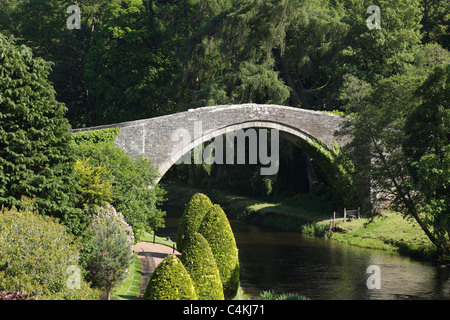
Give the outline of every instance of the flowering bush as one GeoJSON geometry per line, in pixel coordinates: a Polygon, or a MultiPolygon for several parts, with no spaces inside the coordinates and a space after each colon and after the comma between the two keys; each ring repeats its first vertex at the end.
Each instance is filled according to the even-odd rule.
{"type": "Polygon", "coordinates": [[[93,220],[91,224],[91,229],[97,233],[99,232],[102,225],[104,225],[106,220],[110,219],[116,223],[120,231],[118,232],[125,234],[127,238],[127,242],[130,246],[134,244],[135,237],[132,229],[130,225],[126,222],[122,213],[117,211],[112,205],[108,204],[104,207],[100,207],[96,209],[93,209],[93,220]]]}
{"type": "Polygon", "coordinates": [[[108,300],[110,295],[111,289],[125,279],[128,274],[128,270],[133,260],[133,253],[132,246],[134,242],[134,235],[132,229],[125,221],[122,214],[116,211],[113,206],[109,205],[94,210],[92,223],[90,229],[94,233],[91,246],[92,250],[89,256],[86,269],[88,270],[87,278],[97,287],[105,290],[108,300]]]}

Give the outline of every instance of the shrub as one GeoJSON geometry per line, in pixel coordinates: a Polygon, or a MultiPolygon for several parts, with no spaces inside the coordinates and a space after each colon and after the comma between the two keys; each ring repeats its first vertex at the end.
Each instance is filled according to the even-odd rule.
{"type": "MultiPolygon", "coordinates": [[[[67,288],[67,283],[69,276],[68,271],[70,266],[77,265],[78,249],[73,243],[73,237],[66,232],[65,228],[54,219],[31,211],[18,211],[14,206],[11,210],[3,208],[0,212],[0,289],[9,292],[15,291],[20,292],[25,291],[37,298],[51,299],[57,296],[61,299],[68,299],[69,290],[67,288]]],[[[86,291],[91,291],[86,286],[86,291]]]]}
{"type": "Polygon", "coordinates": [[[303,296],[296,293],[276,293],[272,291],[263,291],[257,298],[257,300],[308,300],[307,298],[303,296]]]}
{"type": "Polygon", "coordinates": [[[146,300],[197,300],[197,295],[195,291],[194,284],[189,274],[179,259],[174,255],[169,255],[157,266],[146,288],[143,298],[146,300]]]}
{"type": "Polygon", "coordinates": [[[133,261],[134,254],[132,248],[134,237],[130,226],[124,220],[122,214],[117,212],[110,204],[107,207],[96,210],[91,228],[95,232],[92,243],[92,252],[88,258],[87,267],[88,273],[87,277],[93,284],[93,285],[106,290],[107,299],[109,300],[112,288],[124,280],[128,273],[128,269],[133,261]]]}
{"type": "Polygon", "coordinates": [[[181,253],[183,250],[184,240],[192,236],[196,232],[197,232],[206,214],[210,209],[213,205],[211,201],[205,194],[201,193],[196,193],[190,200],[186,205],[182,216],[179,224],[177,236],[177,248],[181,253]]]}
{"type": "Polygon", "coordinates": [[[208,242],[210,246],[218,267],[223,287],[225,298],[231,298],[236,294],[239,286],[239,268],[238,251],[232,230],[228,220],[224,212],[220,206],[215,203],[210,209],[204,218],[200,226],[199,231],[208,242]]]}
{"type": "Polygon", "coordinates": [[[223,290],[219,272],[216,262],[209,245],[205,238],[200,233],[195,233],[185,241],[183,254],[181,260],[183,264],[193,280],[194,286],[199,300],[223,300],[224,298],[223,290]]]}

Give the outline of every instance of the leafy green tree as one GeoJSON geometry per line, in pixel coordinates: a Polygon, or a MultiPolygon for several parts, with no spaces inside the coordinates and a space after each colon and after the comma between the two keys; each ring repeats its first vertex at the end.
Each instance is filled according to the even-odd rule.
{"type": "Polygon", "coordinates": [[[205,194],[201,193],[195,193],[190,200],[186,205],[178,227],[177,234],[177,248],[181,253],[184,249],[184,242],[189,238],[195,233],[198,232],[200,226],[205,216],[213,205],[210,199],[205,194]]]}
{"type": "Polygon", "coordinates": [[[122,214],[116,211],[114,207],[109,205],[104,208],[99,208],[95,212],[91,228],[94,233],[92,247],[92,252],[88,259],[87,266],[88,273],[87,277],[95,286],[106,290],[107,301],[109,300],[111,290],[123,280],[127,276],[129,268],[133,260],[134,255],[132,247],[134,240],[134,236],[131,228],[125,221],[122,214]]]}
{"type": "Polygon", "coordinates": [[[148,9],[141,0],[127,0],[120,3],[108,6],[102,21],[94,36],[93,43],[86,57],[85,76],[86,85],[91,99],[95,107],[92,116],[97,124],[111,123],[164,114],[165,101],[161,96],[164,92],[165,77],[170,67],[164,45],[165,40],[163,31],[164,27],[153,10],[158,9],[150,3],[148,9]]]}
{"type": "Polygon", "coordinates": [[[441,45],[446,49],[450,49],[450,18],[449,14],[450,10],[450,2],[443,0],[422,0],[423,16],[421,23],[422,26],[423,40],[426,43],[435,42],[441,45]]]}
{"type": "Polygon", "coordinates": [[[210,246],[218,267],[223,287],[224,296],[227,299],[235,296],[239,286],[239,262],[238,251],[235,240],[234,235],[228,220],[224,212],[220,206],[215,204],[210,209],[204,218],[201,225],[200,224],[199,232],[206,239],[210,246]]]}
{"type": "Polygon", "coordinates": [[[197,296],[193,282],[189,274],[178,257],[174,255],[169,255],[158,265],[153,273],[147,286],[143,298],[146,300],[196,300],[197,296]]]}
{"type": "MultiPolygon", "coordinates": [[[[1,208],[0,213],[0,290],[11,291],[24,291],[34,295],[33,298],[42,299],[95,299],[96,295],[94,291],[87,286],[80,277],[79,282],[80,288],[67,286],[70,275],[69,271],[71,267],[78,268],[78,248],[74,243],[73,236],[67,233],[64,227],[56,219],[41,215],[28,209],[18,211],[14,206],[12,209],[1,208]]],[[[32,208],[34,202],[24,197],[22,208],[32,208]]]]}
{"type": "Polygon", "coordinates": [[[218,268],[210,247],[205,238],[200,233],[195,233],[186,240],[185,242],[183,253],[181,257],[181,261],[191,277],[199,300],[223,300],[224,298],[223,289],[218,268]]]}
{"type": "Polygon", "coordinates": [[[449,197],[450,139],[450,95],[448,89],[450,85],[450,64],[436,67],[417,92],[422,98],[422,102],[409,116],[405,124],[406,137],[403,145],[405,153],[410,161],[409,169],[413,179],[412,187],[415,192],[413,198],[415,209],[424,215],[422,219],[435,236],[437,246],[441,251],[450,252],[450,222],[449,197]]]}
{"type": "Polygon", "coordinates": [[[431,163],[440,163],[436,168],[437,172],[445,166],[445,146],[449,143],[440,137],[445,136],[445,120],[437,120],[433,122],[433,117],[448,116],[439,101],[443,100],[445,106],[446,76],[442,71],[430,76],[433,80],[426,81],[423,87],[422,98],[414,93],[422,84],[426,77],[437,64],[448,59],[448,52],[438,58],[424,59],[423,54],[429,51],[429,47],[416,53],[419,58],[409,66],[407,72],[383,79],[371,86],[367,82],[353,78],[347,87],[347,106],[353,111],[357,113],[357,117],[348,123],[353,140],[347,147],[350,151],[353,159],[358,162],[355,179],[362,181],[371,181],[372,194],[377,197],[373,202],[384,204],[388,202],[392,208],[416,220],[425,233],[441,252],[449,251],[445,232],[437,227],[441,222],[437,223],[433,215],[439,215],[444,222],[442,211],[445,207],[439,205],[444,199],[437,197],[438,201],[431,204],[437,211],[433,213],[430,207],[424,207],[423,201],[427,191],[435,192],[433,185],[415,185],[419,180],[414,181],[414,167],[418,165],[412,158],[416,148],[420,145],[419,152],[416,156],[416,162],[424,155],[422,178],[428,175],[431,163]],[[440,151],[434,149],[432,136],[439,133],[435,141],[440,141],[440,151]],[[420,131],[421,137],[409,134],[410,130],[420,131]],[[411,115],[418,123],[406,122],[411,115]],[[427,155],[428,149],[440,156],[427,155]],[[417,114],[426,117],[422,120],[418,121],[417,114]],[[432,99],[437,108],[430,107],[432,99]],[[418,193],[422,188],[425,193],[418,193]]]}
{"type": "Polygon", "coordinates": [[[392,0],[364,1],[366,0],[347,0],[342,1],[348,12],[342,20],[350,26],[347,43],[348,47],[344,49],[341,62],[344,73],[350,73],[362,80],[372,83],[384,77],[388,77],[404,72],[412,59],[412,51],[416,45],[420,43],[421,37],[420,33],[422,14],[419,0],[396,1],[392,0]],[[377,5],[380,9],[381,25],[379,29],[368,29],[366,22],[370,15],[365,12],[370,5],[377,5]]]}
{"type": "MultiPolygon", "coordinates": [[[[0,35],[0,73],[1,77],[0,86],[0,204],[10,207],[13,205],[20,206],[20,197],[24,195],[36,199],[36,207],[41,213],[58,217],[67,225],[71,224],[71,220],[76,218],[80,212],[73,209],[77,186],[73,171],[74,161],[72,143],[72,137],[69,132],[70,126],[64,115],[66,108],[55,99],[55,92],[51,84],[47,79],[51,70],[49,64],[40,58],[34,58],[30,48],[15,45],[14,40],[6,38],[0,35]]],[[[78,229],[75,224],[69,229],[78,229]]]]}
{"type": "Polygon", "coordinates": [[[111,181],[107,179],[108,171],[104,165],[93,166],[88,159],[84,160],[76,160],[75,167],[75,175],[76,175],[79,188],[79,192],[81,196],[80,205],[85,209],[94,207],[103,206],[112,201],[113,197],[113,187],[111,181]]]}
{"type": "Polygon", "coordinates": [[[105,142],[97,143],[87,142],[78,144],[76,148],[76,157],[80,159],[90,159],[90,163],[95,167],[100,166],[104,166],[108,172],[104,177],[103,184],[111,183],[114,196],[112,203],[113,206],[124,215],[126,221],[132,226],[137,238],[141,236],[144,231],[150,232],[164,225],[164,212],[157,206],[163,202],[165,192],[160,186],[155,183],[158,172],[146,158],[140,157],[136,159],[132,159],[124,150],[110,142],[105,142]]]}

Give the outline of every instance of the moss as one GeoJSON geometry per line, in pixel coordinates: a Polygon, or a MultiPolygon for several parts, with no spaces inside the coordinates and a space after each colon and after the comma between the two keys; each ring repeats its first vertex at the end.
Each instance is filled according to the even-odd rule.
{"type": "Polygon", "coordinates": [[[146,300],[196,300],[197,297],[193,282],[189,274],[180,260],[174,255],[169,255],[157,266],[146,288],[143,298],[146,300]]]}
{"type": "Polygon", "coordinates": [[[224,298],[222,284],[218,267],[210,247],[206,239],[200,233],[195,233],[185,241],[184,250],[181,260],[186,269],[189,273],[194,283],[194,285],[199,300],[223,300],[224,298]]]}

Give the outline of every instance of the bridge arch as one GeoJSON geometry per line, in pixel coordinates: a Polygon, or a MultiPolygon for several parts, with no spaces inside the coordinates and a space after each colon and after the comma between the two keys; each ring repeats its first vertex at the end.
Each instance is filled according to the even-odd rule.
{"type": "Polygon", "coordinates": [[[297,139],[302,139],[308,141],[314,140],[315,138],[300,130],[295,128],[274,122],[264,121],[249,121],[247,122],[237,123],[208,132],[197,138],[192,140],[191,142],[185,145],[174,153],[163,163],[159,167],[160,179],[164,176],[167,171],[180,159],[188,152],[205,142],[209,141],[227,133],[243,130],[256,128],[259,129],[278,130],[280,135],[291,142],[296,143],[297,139]]]}

